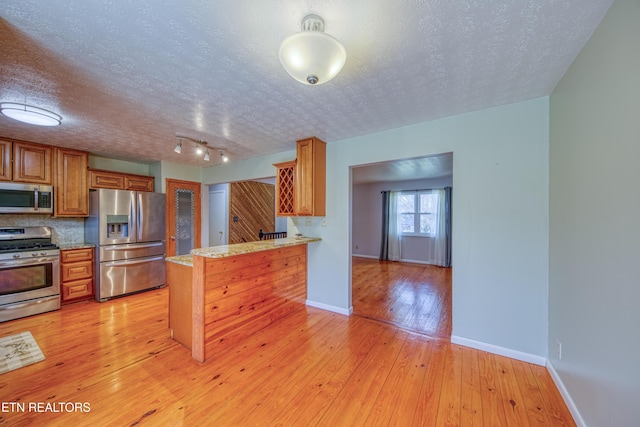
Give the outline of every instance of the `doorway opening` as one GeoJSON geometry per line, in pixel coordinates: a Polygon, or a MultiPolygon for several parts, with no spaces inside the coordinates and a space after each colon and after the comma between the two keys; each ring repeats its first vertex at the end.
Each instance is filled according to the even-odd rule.
{"type": "Polygon", "coordinates": [[[209,224],[208,240],[210,246],[214,246],[248,242],[260,240],[260,233],[287,232],[287,222],[285,217],[277,217],[275,207],[275,177],[264,178],[215,184],[209,184],[208,220],[209,224]]]}
{"type": "Polygon", "coordinates": [[[383,208],[381,191],[398,191],[404,194],[418,191],[422,192],[450,187],[453,183],[453,152],[426,157],[398,160],[352,167],[351,208],[351,285],[353,314],[393,324],[399,327],[430,336],[447,338],[451,337],[452,313],[452,268],[433,265],[432,252],[434,238],[425,233],[400,232],[401,255],[397,261],[380,260],[383,229],[383,208]]]}

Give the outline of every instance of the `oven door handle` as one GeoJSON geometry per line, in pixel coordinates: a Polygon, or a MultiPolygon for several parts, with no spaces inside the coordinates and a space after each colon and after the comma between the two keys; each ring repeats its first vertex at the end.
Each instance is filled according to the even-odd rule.
{"type": "Polygon", "coordinates": [[[25,265],[45,264],[59,262],[59,257],[53,256],[55,257],[49,257],[19,258],[10,260],[0,261],[0,268],[8,268],[25,265]]]}
{"type": "Polygon", "coordinates": [[[30,300],[20,304],[9,304],[4,306],[0,306],[0,311],[7,310],[14,310],[23,308],[52,301],[53,300],[59,299],[59,295],[55,295],[49,297],[30,300]]]}

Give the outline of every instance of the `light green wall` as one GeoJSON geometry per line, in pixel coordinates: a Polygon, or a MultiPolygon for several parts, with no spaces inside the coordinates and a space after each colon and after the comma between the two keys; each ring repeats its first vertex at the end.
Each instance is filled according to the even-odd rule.
{"type": "MultiPolygon", "coordinates": [[[[307,218],[289,223],[289,230],[323,238],[320,243],[309,245],[308,298],[311,304],[346,312],[351,309],[350,250],[351,193],[350,168],[357,165],[450,152],[454,152],[453,247],[453,332],[457,337],[513,350],[543,358],[547,353],[548,253],[548,98],[534,100],[334,142],[327,140],[327,211],[324,224],[321,218],[312,218],[307,226],[307,218]]],[[[295,151],[203,169],[203,183],[220,183],[275,175],[274,162],[295,159],[295,151]]]]}
{"type": "Polygon", "coordinates": [[[640,160],[640,0],[617,0],[550,97],[550,272],[549,357],[579,414],[579,424],[591,426],[638,426],[640,418],[640,276],[638,269],[640,254],[640,168],[638,164],[640,160]],[[555,354],[556,341],[562,342],[562,359],[555,354]]]}
{"type": "Polygon", "coordinates": [[[155,177],[155,187],[157,192],[166,193],[166,178],[196,182],[202,182],[202,168],[193,166],[176,164],[164,161],[160,161],[150,165],[150,174],[155,177]]]}
{"type": "Polygon", "coordinates": [[[215,184],[270,177],[274,177],[276,170],[272,164],[296,159],[296,152],[293,150],[239,161],[230,160],[228,163],[203,169],[202,174],[202,182],[206,184],[215,184]]]}
{"type": "Polygon", "coordinates": [[[89,167],[95,169],[99,169],[119,172],[124,173],[129,173],[143,175],[150,175],[149,169],[149,165],[147,164],[111,159],[92,155],[91,155],[89,157],[89,167]]]}

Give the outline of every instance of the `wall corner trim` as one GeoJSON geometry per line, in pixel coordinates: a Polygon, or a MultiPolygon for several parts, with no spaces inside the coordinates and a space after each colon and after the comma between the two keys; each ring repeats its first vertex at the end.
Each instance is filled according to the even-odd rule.
{"type": "Polygon", "coordinates": [[[344,315],[349,316],[353,313],[353,308],[352,306],[347,309],[318,302],[310,300],[306,300],[306,305],[309,306],[329,311],[344,315]]]}
{"type": "Polygon", "coordinates": [[[548,360],[544,357],[511,349],[494,345],[453,335],[451,337],[451,343],[473,348],[495,354],[534,364],[541,366],[545,366],[548,360]]]}
{"type": "Polygon", "coordinates": [[[548,360],[546,366],[546,367],[552,378],[570,412],[575,422],[578,427],[587,427],[578,409],[565,386],[557,372],[553,366],[550,360],[548,360]]]}

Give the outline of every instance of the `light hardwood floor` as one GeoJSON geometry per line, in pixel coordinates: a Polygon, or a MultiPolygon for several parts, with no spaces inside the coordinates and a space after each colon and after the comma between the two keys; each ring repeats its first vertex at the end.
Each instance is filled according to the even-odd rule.
{"type": "Polygon", "coordinates": [[[451,268],[428,265],[399,262],[380,261],[373,259],[358,257],[352,257],[352,302],[354,314],[390,323],[403,328],[432,336],[451,337],[451,268]]]}
{"type": "Polygon", "coordinates": [[[447,340],[431,338],[358,316],[345,316],[309,307],[303,307],[202,364],[191,359],[189,351],[169,338],[167,319],[168,289],[161,289],[102,303],[88,302],[73,304],[54,312],[0,324],[0,336],[30,330],[46,356],[46,360],[0,376],[0,400],[3,404],[0,425],[95,426],[237,426],[260,425],[303,426],[317,425],[336,426],[424,426],[439,425],[462,426],[540,426],[573,425],[570,415],[545,368],[450,344],[447,340]],[[65,412],[63,402],[88,403],[90,412],[65,412]],[[29,403],[47,405],[59,412],[29,412],[29,403]],[[26,404],[26,412],[6,410],[8,401],[26,404]]]}

